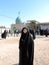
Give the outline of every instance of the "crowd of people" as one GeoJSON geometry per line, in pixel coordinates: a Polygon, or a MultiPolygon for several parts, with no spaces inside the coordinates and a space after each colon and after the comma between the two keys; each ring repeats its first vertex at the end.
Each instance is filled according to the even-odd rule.
{"type": "MultiPolygon", "coordinates": [[[[14,31],[14,35],[15,34],[17,33],[18,34],[21,33],[21,36],[19,42],[19,65],[33,65],[34,57],[34,41],[36,37],[36,34],[33,29],[29,29],[25,27],[24,27],[21,32],[17,31],[14,31]],[[18,32],[19,32],[20,33],[18,33],[18,32]]],[[[46,35],[47,37],[48,33],[48,29],[44,30],[39,29],[41,30],[35,32],[39,33],[40,31],[40,35],[46,35]]],[[[4,30],[4,31],[1,35],[2,38],[6,39],[8,33],[7,30],[4,30]]],[[[11,34],[10,30],[9,33],[10,34],[11,34]]]]}
{"type": "MultiPolygon", "coordinates": [[[[19,65],[33,65],[34,57],[34,41],[36,37],[36,34],[33,29],[29,29],[25,27],[24,27],[21,32],[17,31],[14,31],[14,34],[18,33],[17,34],[21,33],[21,36],[19,42],[19,65]]],[[[43,30],[39,29],[41,30],[35,32],[40,33],[40,35],[46,35],[47,37],[48,33],[48,32],[47,28],[46,30],[43,30]]],[[[8,33],[7,30],[4,30],[4,31],[1,35],[2,38],[6,39],[8,33]]],[[[10,34],[11,34],[10,30],[9,33],[10,34]]]]}
{"type": "Polygon", "coordinates": [[[45,35],[47,37],[49,34],[49,29],[44,29],[46,30],[40,29],[40,35],[45,35]]]}

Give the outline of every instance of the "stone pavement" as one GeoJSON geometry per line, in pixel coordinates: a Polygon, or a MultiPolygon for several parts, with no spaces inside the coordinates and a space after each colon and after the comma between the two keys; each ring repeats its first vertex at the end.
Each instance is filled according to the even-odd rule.
{"type": "Polygon", "coordinates": [[[18,44],[18,40],[17,39],[19,38],[8,38],[6,39],[1,39],[0,42],[0,65],[14,65],[18,64],[19,55],[18,44]]]}
{"type": "Polygon", "coordinates": [[[39,38],[38,36],[36,40],[35,41],[35,47],[34,60],[34,65],[49,65],[49,37],[41,36],[39,38]]]}
{"type": "MultiPolygon", "coordinates": [[[[18,45],[19,41],[19,37],[10,37],[6,39],[0,39],[0,65],[18,65],[19,61],[19,43],[18,45]]],[[[33,42],[35,42],[34,47],[34,52],[35,50],[34,55],[34,65],[49,65],[49,37],[45,38],[47,37],[41,36],[37,36],[36,40],[33,42]]]]}

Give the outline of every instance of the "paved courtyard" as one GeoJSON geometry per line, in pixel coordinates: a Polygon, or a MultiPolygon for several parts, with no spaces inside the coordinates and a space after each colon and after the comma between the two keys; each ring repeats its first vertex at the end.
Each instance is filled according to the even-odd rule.
{"type": "MultiPolygon", "coordinates": [[[[17,65],[19,62],[19,43],[18,45],[19,41],[19,37],[10,37],[6,39],[0,39],[0,65],[17,65]]],[[[35,53],[34,51],[34,65],[49,65],[49,37],[46,38],[45,36],[37,36],[36,40],[33,42],[35,42],[34,47],[35,45],[34,49],[35,53]]]]}
{"type": "Polygon", "coordinates": [[[35,55],[34,59],[35,57],[34,61],[34,65],[49,65],[49,37],[45,38],[47,37],[38,37],[35,41],[35,55]]]}

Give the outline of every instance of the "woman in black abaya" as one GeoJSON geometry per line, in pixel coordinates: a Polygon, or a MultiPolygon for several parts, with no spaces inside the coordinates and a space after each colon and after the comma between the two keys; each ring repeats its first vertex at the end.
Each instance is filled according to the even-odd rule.
{"type": "Polygon", "coordinates": [[[19,65],[33,65],[34,53],[34,43],[33,39],[30,34],[27,28],[25,26],[22,30],[20,39],[19,44],[19,65]]]}

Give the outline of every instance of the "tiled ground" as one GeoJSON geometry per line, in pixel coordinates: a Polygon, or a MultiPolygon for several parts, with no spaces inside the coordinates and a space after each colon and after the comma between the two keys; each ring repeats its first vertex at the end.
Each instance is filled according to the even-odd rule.
{"type": "MultiPolygon", "coordinates": [[[[19,37],[15,37],[14,39],[14,37],[10,37],[10,38],[5,39],[7,40],[3,39],[0,39],[0,65],[16,65],[20,62],[18,61],[19,59],[19,50],[18,47],[19,49],[18,42],[19,44],[18,40],[19,42],[19,37]]],[[[35,46],[34,49],[35,47],[34,60],[34,65],[49,65],[49,37],[47,38],[43,36],[42,37],[40,36],[41,37],[37,36],[37,38],[36,38],[34,46],[35,46]]]]}
{"type": "Polygon", "coordinates": [[[35,57],[34,61],[34,65],[49,65],[49,36],[48,38],[44,37],[39,37],[41,38],[37,38],[35,41],[35,54],[34,57],[35,55],[34,59],[35,57]]]}
{"type": "Polygon", "coordinates": [[[19,55],[18,44],[18,38],[8,38],[5,40],[6,39],[1,39],[0,42],[0,65],[13,65],[18,64],[19,55]]]}

